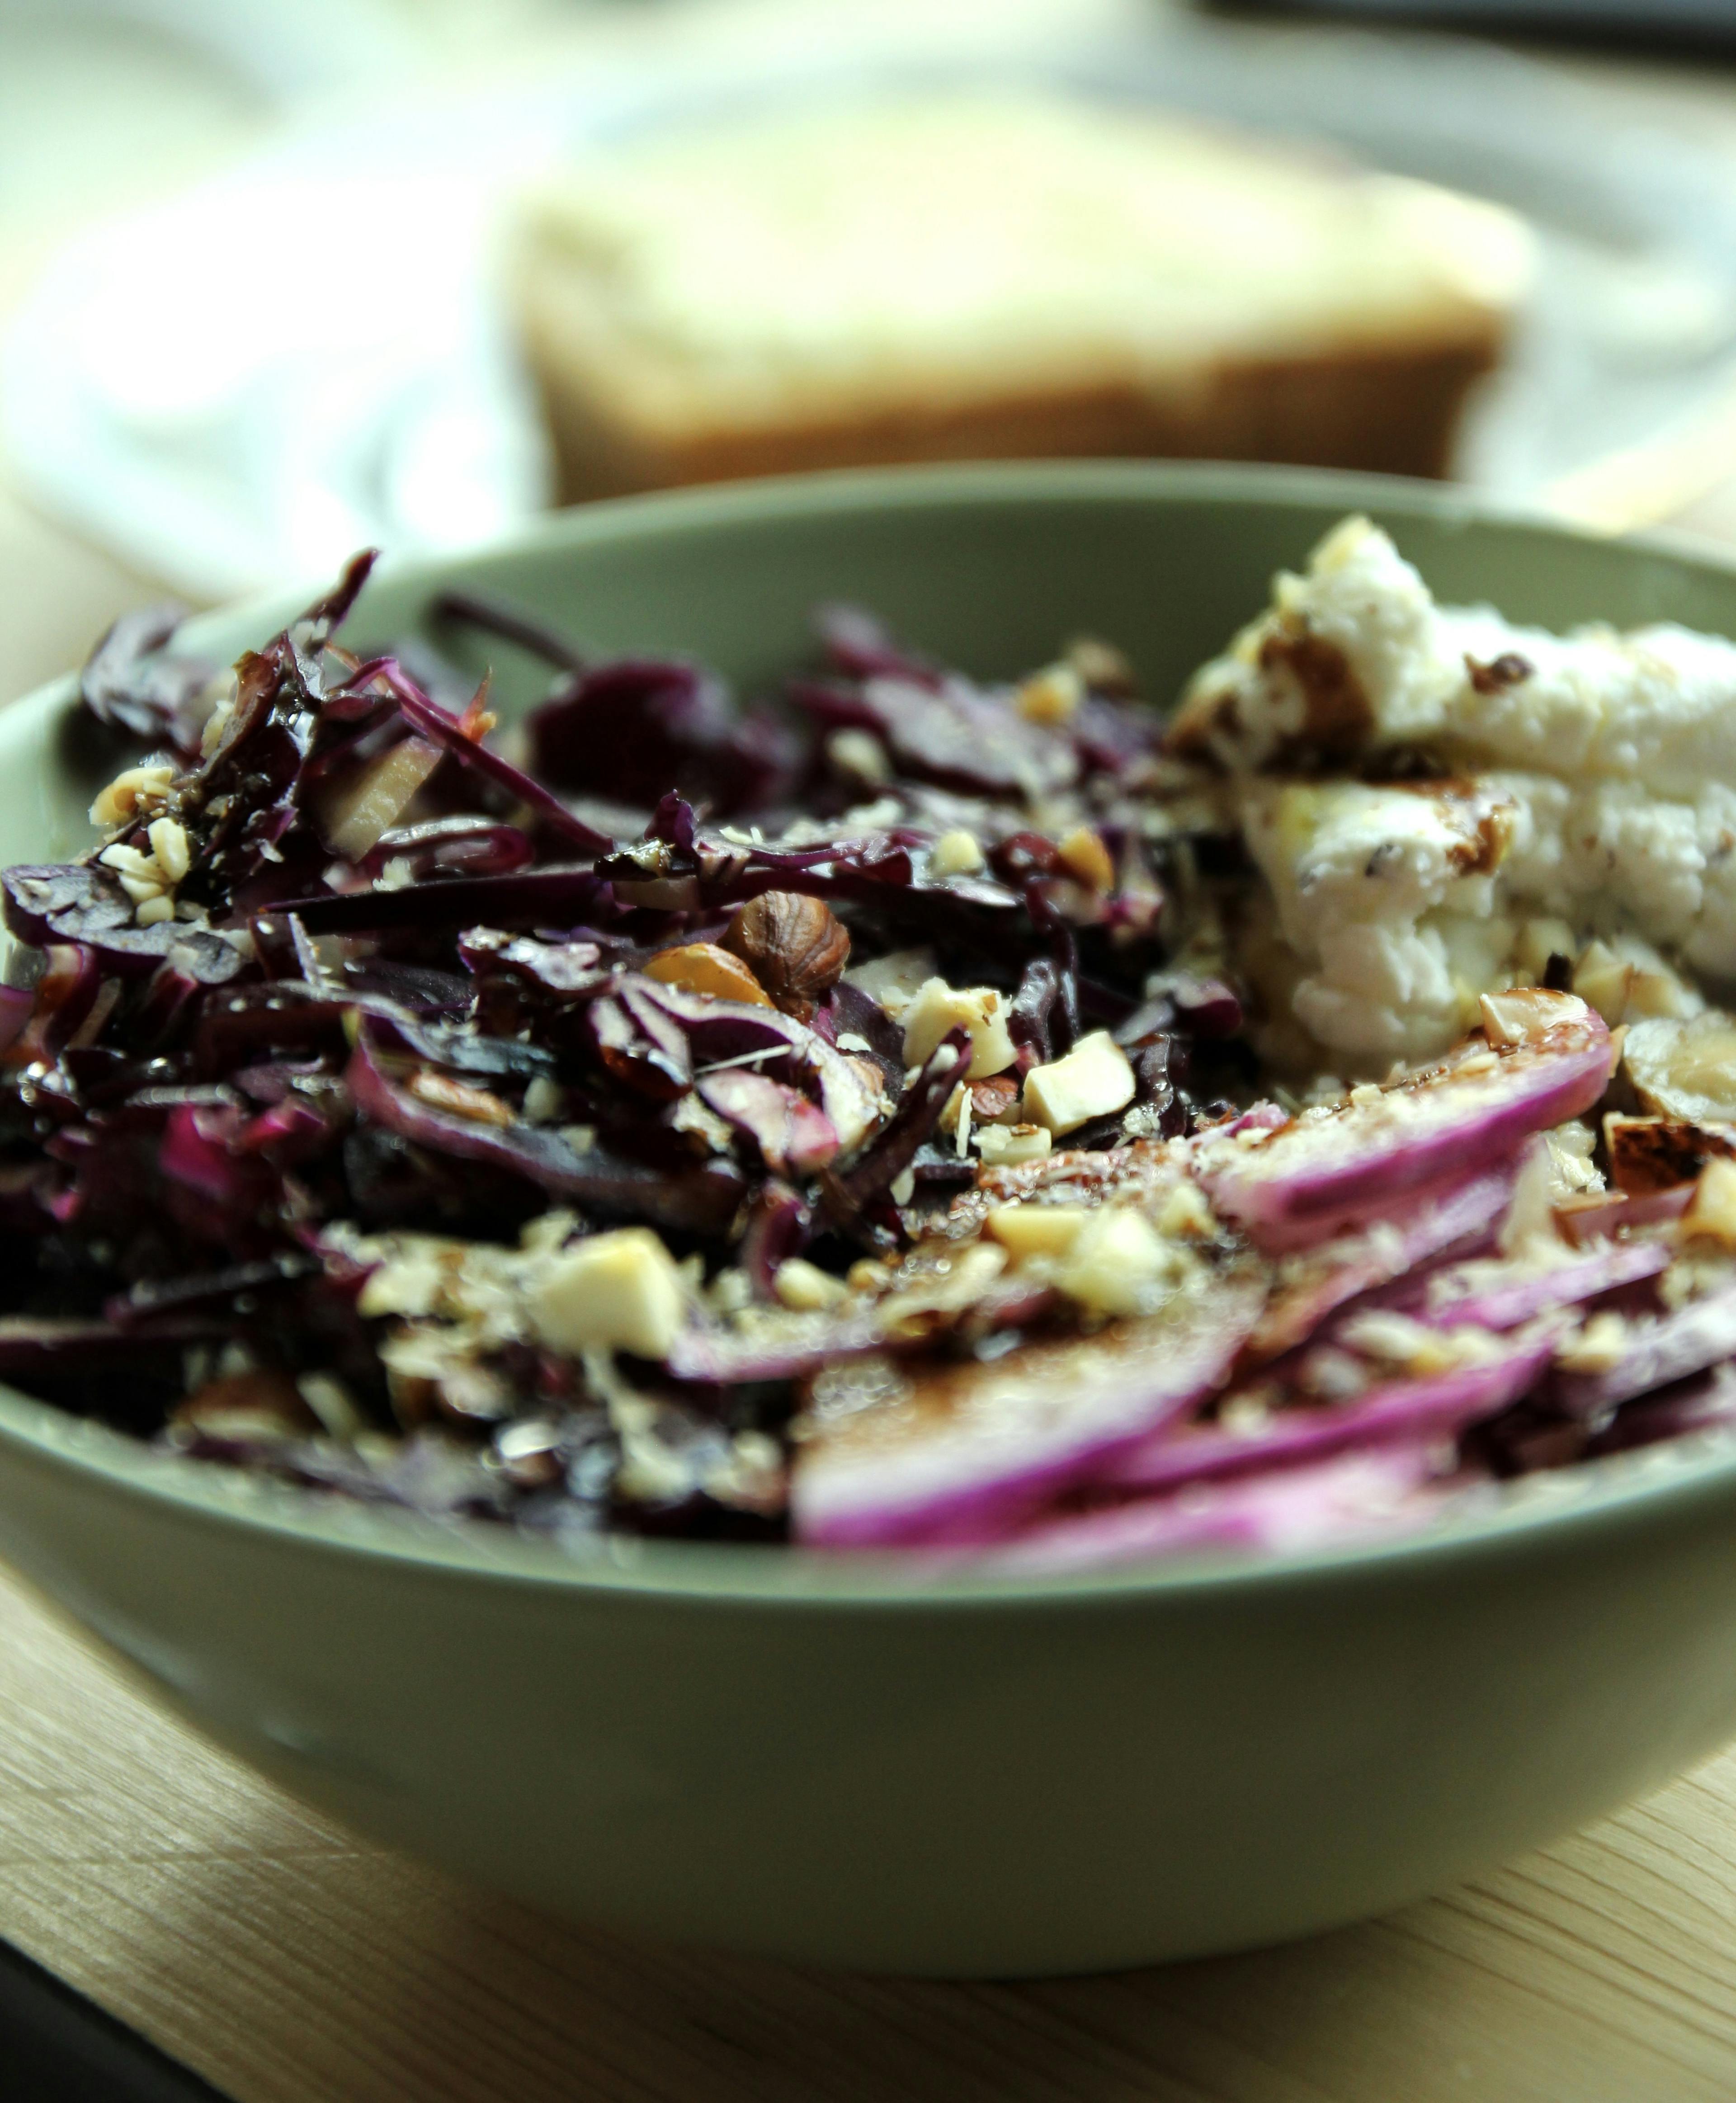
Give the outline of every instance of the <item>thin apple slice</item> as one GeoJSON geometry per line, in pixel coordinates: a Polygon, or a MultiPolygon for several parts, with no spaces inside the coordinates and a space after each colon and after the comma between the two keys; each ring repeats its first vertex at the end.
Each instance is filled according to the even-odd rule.
{"type": "Polygon", "coordinates": [[[1624,1403],[1736,1357],[1736,1281],[1721,1288],[1658,1318],[1628,1323],[1622,1349],[1613,1364],[1594,1371],[1562,1370],[1554,1382],[1555,1399],[1572,1414],[1595,1418],[1624,1403]]]}
{"type": "Polygon", "coordinates": [[[1657,1275],[1667,1267],[1674,1252],[1658,1241],[1609,1241],[1588,1255],[1544,1266],[1517,1262],[1478,1266],[1475,1274],[1442,1277],[1428,1298],[1413,1310],[1418,1321],[1444,1328],[1469,1323],[1494,1331],[1509,1331],[1553,1309],[1582,1304],[1603,1294],[1657,1275]]]}
{"type": "Polygon", "coordinates": [[[1217,1483],[1181,1493],[1138,1498],[1040,1523],[994,1554],[987,1565],[998,1572],[1051,1576],[1187,1554],[1213,1552],[1282,1554],[1414,1531],[1437,1515],[1444,1500],[1431,1450],[1422,1443],[1375,1452],[1340,1456],[1263,1476],[1217,1483]]]}
{"type": "Polygon", "coordinates": [[[1351,1300],[1408,1276],[1421,1266],[1447,1255],[1466,1256],[1489,1242],[1511,1198],[1515,1177],[1511,1166],[1504,1165],[1413,1194],[1401,1216],[1375,1223],[1290,1256],[1280,1268],[1277,1285],[1250,1339],[1244,1358],[1247,1363],[1262,1363],[1306,1340],[1328,1318],[1351,1300]]]}
{"type": "Polygon", "coordinates": [[[900,1372],[886,1363],[872,1370],[879,1383],[821,1396],[800,1429],[790,1488],[795,1536],[806,1544],[862,1548],[906,1543],[957,1545],[1004,1539],[1050,1496],[1089,1476],[1212,1394],[1223,1380],[1258,1315],[1268,1285],[1264,1266],[1244,1257],[1179,1291],[1164,1309],[1149,1317],[1112,1324],[1093,1336],[1033,1344],[989,1362],[900,1372]]]}
{"type": "Polygon", "coordinates": [[[1563,994],[1554,1018],[1529,1036],[1495,1048],[1471,1041],[1444,1065],[1380,1089],[1359,1089],[1342,1104],[1305,1111],[1275,1129],[1209,1139],[1197,1149],[1197,1174],[1216,1207],[1269,1252],[1306,1246],[1391,1208],[1407,1194],[1458,1172],[1507,1162],[1529,1135],[1560,1124],[1594,1105],[1608,1084],[1614,1055],[1609,1031],[1595,1011],[1563,994]]]}
{"type": "Polygon", "coordinates": [[[1482,1361],[1384,1382],[1347,1401],[1280,1408],[1256,1430],[1240,1430],[1218,1425],[1168,1427],[1110,1462],[1100,1477],[1130,1491],[1169,1491],[1189,1484],[1289,1467],[1343,1452],[1410,1443],[1444,1441],[1517,1400],[1537,1382],[1549,1363],[1555,1337],[1553,1334],[1513,1340],[1482,1361]]]}

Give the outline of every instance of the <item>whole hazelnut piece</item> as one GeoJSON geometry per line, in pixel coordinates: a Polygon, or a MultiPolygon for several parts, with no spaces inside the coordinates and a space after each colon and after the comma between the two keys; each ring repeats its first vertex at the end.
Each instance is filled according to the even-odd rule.
{"type": "Polygon", "coordinates": [[[837,983],[848,962],[852,942],[847,929],[823,901],[806,894],[773,891],[750,900],[737,911],[723,939],[723,946],[745,962],[777,1008],[804,1022],[811,1018],[818,1001],[837,983]]]}

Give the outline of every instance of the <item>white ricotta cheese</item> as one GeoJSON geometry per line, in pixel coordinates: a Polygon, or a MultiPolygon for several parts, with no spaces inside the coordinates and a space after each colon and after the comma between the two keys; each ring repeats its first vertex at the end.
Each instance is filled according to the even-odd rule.
{"type": "Polygon", "coordinates": [[[1320,1046],[1364,1061],[1434,1056],[1475,1020],[1476,996],[1538,972],[1526,925],[1546,918],[1575,935],[1638,937],[1646,967],[1668,972],[1658,949],[1714,976],[1736,976],[1736,643],[1666,625],[1622,634],[1597,626],[1562,636],[1511,625],[1491,609],[1441,607],[1384,532],[1353,518],[1320,543],[1304,576],[1280,576],[1271,607],[1193,681],[1173,733],[1177,748],[1224,771],[1249,851],[1266,879],[1289,966],[1286,977],[1262,958],[1263,983],[1283,977],[1290,1012],[1320,1046]],[[1350,780],[1275,780],[1287,771],[1352,770],[1400,751],[1418,752],[1454,779],[1394,786],[1350,780]]]}
{"type": "Polygon", "coordinates": [[[1248,846],[1270,887],[1283,940],[1306,968],[1290,996],[1292,1011],[1315,1040],[1373,1064],[1427,1057],[1451,1043],[1476,1020],[1478,993],[1497,983],[1517,929],[1493,905],[1495,875],[1520,815],[1499,792],[1369,785],[1351,781],[1272,783],[1254,780],[1248,783],[1242,813],[1248,846]]]}

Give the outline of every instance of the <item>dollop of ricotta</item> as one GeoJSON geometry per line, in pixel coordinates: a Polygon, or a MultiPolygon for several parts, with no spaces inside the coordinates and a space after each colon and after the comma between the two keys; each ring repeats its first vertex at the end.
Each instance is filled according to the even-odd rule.
{"type": "MultiPolygon", "coordinates": [[[[1173,749],[1221,772],[1250,854],[1266,880],[1285,964],[1282,998],[1315,1044],[1353,1064],[1434,1057],[1474,1022],[1477,995],[1537,976],[1525,931],[1542,917],[1569,927],[1578,942],[1619,935],[1667,972],[1663,951],[1714,977],[1736,977],[1736,643],[1666,623],[1624,634],[1596,625],[1563,635],[1511,623],[1490,607],[1442,607],[1385,532],[1355,517],[1342,522],[1315,550],[1305,575],[1280,574],[1269,607],[1193,680],[1170,733],[1173,749]]],[[[1257,975],[1275,984],[1268,940],[1257,975]]]]}

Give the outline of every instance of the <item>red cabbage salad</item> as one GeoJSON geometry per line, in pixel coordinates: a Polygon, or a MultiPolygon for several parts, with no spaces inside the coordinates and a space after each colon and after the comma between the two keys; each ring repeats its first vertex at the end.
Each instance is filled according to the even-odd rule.
{"type": "Polygon", "coordinates": [[[4,1199],[8,1310],[0,1322],[0,1376],[167,1450],[339,1495],[573,1541],[608,1532],[922,1550],[1044,1570],[1206,1549],[1282,1550],[1416,1525],[1505,1479],[1736,1420],[1736,1162],[1683,1119],[1646,1116],[1616,1077],[1619,1034],[1551,967],[1481,996],[1476,1026],[1440,1057],[1353,1083],[1266,1070],[1255,994],[1199,934],[1259,889],[1204,764],[1173,750],[1112,647],[1084,640],[1017,683],[985,685],[932,662],[855,609],[821,611],[813,662],[749,706],[692,664],[648,656],[594,662],[510,608],[448,594],[429,626],[542,658],[549,696],[511,736],[425,642],[369,655],[337,641],[370,568],[365,555],[301,618],[222,675],[176,651],[172,614],[139,615],[106,636],[82,674],[85,732],[108,753],[91,847],[73,863],[7,869],[4,1199]],[[1583,1120],[1602,1107],[1630,1132],[1617,1152],[1583,1120]]]}

